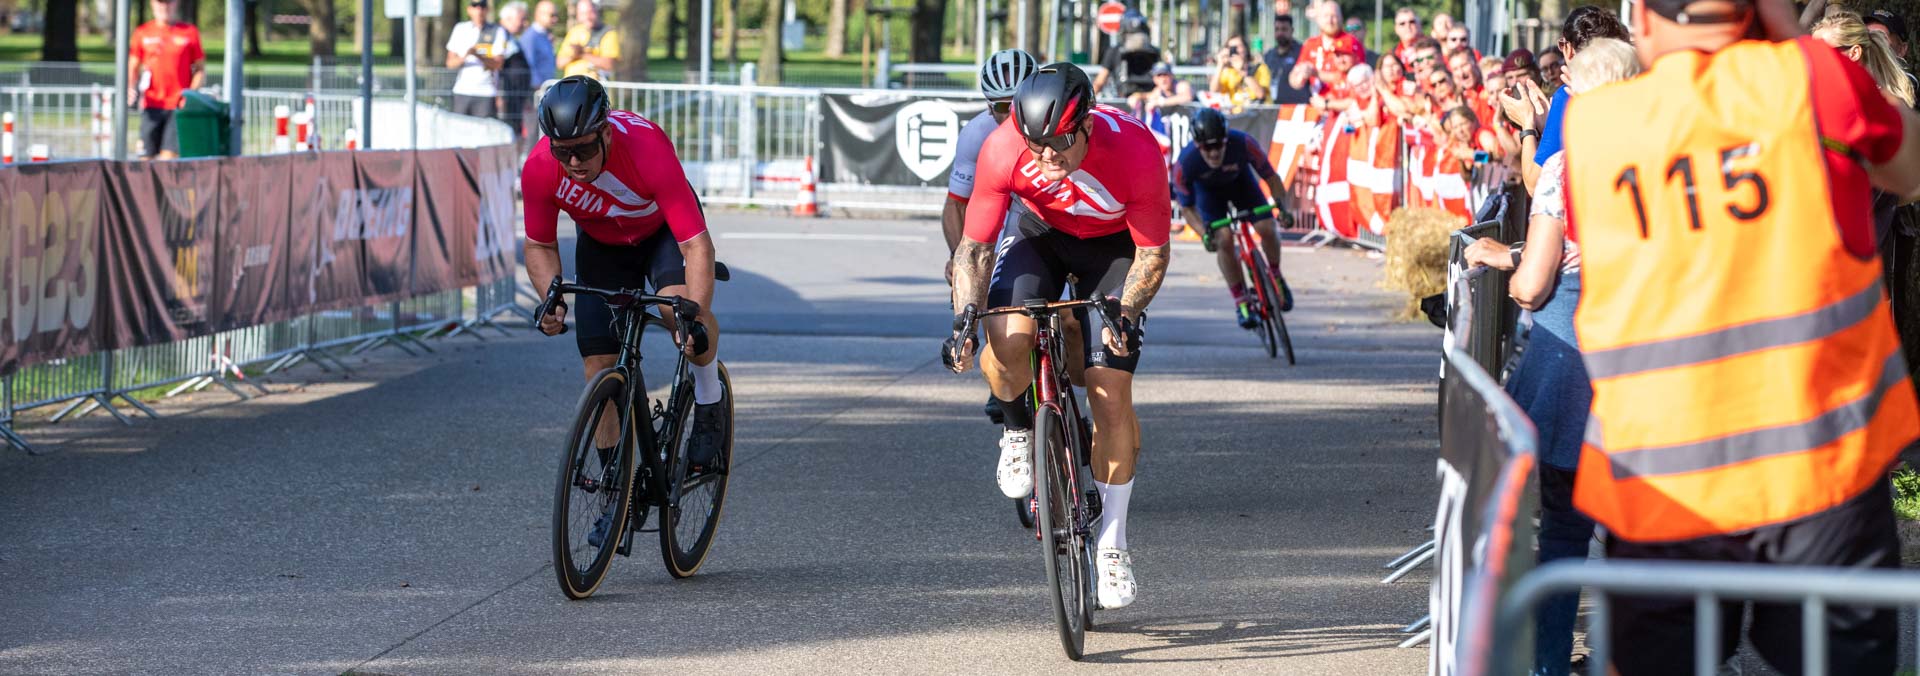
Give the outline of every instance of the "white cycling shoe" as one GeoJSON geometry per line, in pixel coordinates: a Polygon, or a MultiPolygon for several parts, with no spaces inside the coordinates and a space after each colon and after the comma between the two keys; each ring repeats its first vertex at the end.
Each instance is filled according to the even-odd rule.
{"type": "Polygon", "coordinates": [[[1033,482],[1031,456],[1031,431],[1004,430],[1000,443],[1001,455],[996,471],[997,484],[1007,498],[1017,498],[1028,497],[1033,489],[1033,482]]]}
{"type": "Polygon", "coordinates": [[[1137,585],[1133,576],[1130,553],[1126,550],[1114,548],[1103,548],[1098,550],[1097,559],[1097,601],[1101,609],[1115,609],[1127,606],[1134,602],[1137,590],[1137,585]]]}

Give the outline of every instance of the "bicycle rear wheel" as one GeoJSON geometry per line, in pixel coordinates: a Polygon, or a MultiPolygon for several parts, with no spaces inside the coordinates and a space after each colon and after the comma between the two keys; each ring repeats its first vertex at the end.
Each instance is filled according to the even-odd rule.
{"type": "Polygon", "coordinates": [[[1296,360],[1293,345],[1284,320],[1284,315],[1280,308],[1283,298],[1278,287],[1278,280],[1266,272],[1267,266],[1262,253],[1256,251],[1254,257],[1257,267],[1262,268],[1260,279],[1263,293],[1267,299],[1266,315],[1269,321],[1268,328],[1284,354],[1289,365],[1296,365],[1296,360]]]}
{"type": "Polygon", "coordinates": [[[1252,264],[1243,264],[1243,271],[1254,292],[1255,314],[1260,324],[1256,331],[1269,358],[1275,358],[1278,353],[1278,339],[1274,329],[1274,322],[1277,315],[1277,302],[1271,290],[1272,285],[1259,251],[1253,251],[1247,260],[1252,264]]]}
{"type": "Polygon", "coordinates": [[[668,471],[672,481],[668,488],[671,499],[677,490],[678,501],[661,509],[660,516],[661,551],[669,573],[676,578],[690,577],[698,571],[709,551],[722,514],[732,462],[734,406],[734,392],[727,369],[722,363],[718,371],[725,391],[721,402],[725,432],[714,469],[692,476],[685,455],[692,428],[692,405],[679,413],[679,432],[666,459],[670,465],[668,471]]]}
{"type": "Polygon", "coordinates": [[[626,413],[621,404],[628,383],[624,375],[612,369],[598,373],[583,392],[558,477],[552,520],[552,554],[557,580],[565,597],[577,600],[592,595],[603,581],[621,538],[626,536],[634,474],[634,458],[626,413]],[[621,438],[610,455],[602,457],[594,434],[609,411],[620,419],[621,438]],[[598,529],[601,542],[596,545],[589,541],[598,529]]]}
{"type": "Polygon", "coordinates": [[[1050,592],[1050,598],[1063,648],[1070,659],[1078,661],[1084,656],[1085,633],[1090,612],[1084,538],[1076,534],[1074,487],[1069,474],[1077,469],[1066,447],[1066,438],[1060,417],[1050,409],[1042,408],[1036,415],[1033,453],[1036,466],[1038,519],[1050,592]]]}

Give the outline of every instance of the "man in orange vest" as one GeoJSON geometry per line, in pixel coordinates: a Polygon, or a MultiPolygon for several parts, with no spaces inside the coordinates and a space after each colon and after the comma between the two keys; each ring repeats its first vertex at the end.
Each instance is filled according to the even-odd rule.
{"type": "MultiPolygon", "coordinates": [[[[1910,199],[1920,193],[1920,116],[1884,100],[1868,73],[1825,45],[1803,37],[1788,0],[1643,0],[1634,6],[1631,25],[1646,74],[1572,98],[1565,122],[1571,227],[1581,247],[1585,289],[1576,316],[1576,334],[1594,385],[1593,407],[1575,487],[1575,505],[1608,529],[1610,558],[1892,568],[1900,565],[1886,473],[1900,451],[1920,437],[1920,417],[1883,290],[1870,220],[1870,186],[1910,199]],[[1775,41],[1743,39],[1761,33],[1775,41]]],[[[1610,630],[1621,675],[1675,673],[1694,663],[1693,598],[1615,597],[1610,630]]],[[[1836,606],[1828,616],[1831,674],[1887,674],[1894,668],[1896,619],[1891,611],[1836,606]]],[[[1802,663],[1798,605],[1755,604],[1750,632],[1756,649],[1777,668],[1796,673],[1802,663]]],[[[1731,656],[1742,624],[1739,605],[1724,605],[1719,657],[1731,656]]]]}

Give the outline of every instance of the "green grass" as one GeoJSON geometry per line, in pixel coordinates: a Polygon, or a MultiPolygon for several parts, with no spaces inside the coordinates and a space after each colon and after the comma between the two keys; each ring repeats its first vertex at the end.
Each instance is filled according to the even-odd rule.
{"type": "MultiPolygon", "coordinates": [[[[303,39],[266,40],[262,45],[263,57],[250,57],[247,63],[303,65],[311,63],[311,54],[308,42],[303,39]]],[[[42,36],[37,34],[10,34],[0,34],[0,61],[38,61],[41,56],[42,36]]],[[[110,36],[93,36],[81,35],[78,41],[80,62],[112,63],[114,55],[109,45],[110,36]]],[[[224,44],[219,41],[219,36],[203,33],[203,46],[211,63],[224,59],[224,44]]],[[[350,38],[342,47],[339,58],[358,58],[358,53],[352,51],[350,38]]],[[[384,43],[376,46],[376,56],[385,57],[384,43]]]]}
{"type": "Polygon", "coordinates": [[[1920,471],[1916,471],[1911,467],[1903,465],[1892,473],[1892,481],[1895,493],[1894,500],[1894,509],[1898,519],[1911,521],[1920,519],[1920,471]]]}

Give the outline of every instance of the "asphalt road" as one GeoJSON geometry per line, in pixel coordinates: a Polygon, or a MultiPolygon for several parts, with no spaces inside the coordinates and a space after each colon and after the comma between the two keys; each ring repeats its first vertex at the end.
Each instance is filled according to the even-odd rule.
{"type": "Polygon", "coordinates": [[[945,252],[934,221],[806,220],[718,212],[719,252],[735,273],[716,301],[738,400],[737,461],[718,543],[698,577],[672,581],[645,540],[589,601],[566,602],[555,587],[547,542],[554,468],[581,381],[571,340],[515,335],[440,341],[438,354],[412,359],[391,351],[354,359],[354,377],[326,376],[306,366],[274,383],[275,395],[240,404],[213,392],[164,403],[166,418],[126,430],[99,417],[23,430],[56,453],[42,458],[0,451],[0,673],[22,673],[1050,673],[1055,671],[1412,674],[1425,670],[1426,649],[1397,649],[1399,626],[1425,611],[1426,573],[1381,586],[1379,565],[1423,537],[1433,501],[1435,328],[1389,320],[1397,299],[1377,288],[1379,262],[1354,251],[1289,249],[1284,258],[1301,307],[1289,316],[1301,364],[1270,361],[1235,324],[1210,258],[1191,244],[1177,248],[1167,286],[1155,303],[1136,393],[1145,441],[1129,533],[1142,590],[1135,606],[1099,613],[1085,665],[1068,663],[1054,638],[1039,549],[992,483],[996,432],[978,412],[985,388],[975,375],[955,376],[940,368],[935,348],[950,317],[939,267],[945,252]]]}

